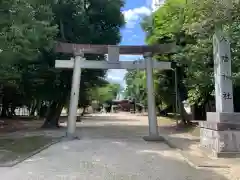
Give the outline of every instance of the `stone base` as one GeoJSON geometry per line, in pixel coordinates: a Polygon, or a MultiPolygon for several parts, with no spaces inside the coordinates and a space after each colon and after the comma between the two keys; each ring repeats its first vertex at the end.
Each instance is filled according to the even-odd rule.
{"type": "Polygon", "coordinates": [[[166,140],[162,137],[158,135],[157,136],[151,135],[149,136],[145,136],[142,138],[146,141],[155,142],[162,141],[162,142],[166,140]]]}
{"type": "Polygon", "coordinates": [[[221,131],[209,129],[201,128],[200,131],[200,139],[201,145],[209,149],[211,149],[217,152],[240,152],[240,131],[230,131],[232,130],[226,131],[221,131]]]}
{"type": "Polygon", "coordinates": [[[208,150],[210,150],[215,157],[238,157],[240,154],[240,113],[208,113],[207,116],[207,121],[205,122],[201,122],[200,125],[200,138],[201,146],[207,149],[208,150]]]}
{"type": "Polygon", "coordinates": [[[199,127],[202,128],[206,129],[210,129],[218,131],[240,131],[240,123],[236,123],[228,122],[227,123],[223,122],[212,122],[207,121],[203,122],[199,122],[199,127]]]}
{"type": "Polygon", "coordinates": [[[80,139],[76,134],[72,134],[66,133],[66,136],[62,139],[68,141],[75,140],[79,140],[80,139]]]}
{"type": "Polygon", "coordinates": [[[240,158],[240,152],[216,152],[215,150],[207,148],[203,146],[201,146],[200,149],[204,152],[205,152],[213,157],[218,158],[240,158]]]}
{"type": "Polygon", "coordinates": [[[217,123],[215,122],[226,123],[240,123],[240,113],[235,113],[219,112],[207,112],[207,120],[208,122],[212,122],[217,123]]]}

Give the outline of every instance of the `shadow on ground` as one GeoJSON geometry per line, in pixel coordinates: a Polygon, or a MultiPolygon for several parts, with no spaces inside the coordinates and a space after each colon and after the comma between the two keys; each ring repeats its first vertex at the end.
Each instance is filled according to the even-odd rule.
{"type": "Polygon", "coordinates": [[[115,138],[117,139],[85,139],[73,141],[65,141],[55,145],[26,161],[8,170],[4,169],[4,173],[1,173],[1,178],[10,180],[25,179],[44,179],[48,180],[55,179],[90,179],[99,180],[105,179],[144,180],[155,180],[159,179],[170,180],[227,180],[225,177],[211,170],[193,168],[183,161],[176,151],[173,151],[163,144],[153,143],[147,143],[143,141],[137,142],[131,138],[127,141],[115,138]]]}
{"type": "MultiPolygon", "coordinates": [[[[81,118],[81,122],[77,122],[77,131],[79,132],[79,136],[83,138],[104,139],[102,138],[114,139],[119,138],[123,139],[127,139],[131,137],[137,139],[142,139],[142,137],[148,135],[148,122],[147,117],[125,113],[124,114],[120,114],[109,114],[105,115],[101,114],[93,115],[87,115],[81,118]]],[[[173,125],[161,126],[161,120],[159,121],[160,125],[159,130],[160,135],[171,137],[171,139],[175,144],[175,142],[179,145],[181,149],[188,149],[191,145],[199,142],[199,138],[193,139],[188,138],[184,135],[185,131],[182,130],[173,125]],[[181,136],[173,136],[175,135],[184,134],[181,136]]],[[[63,134],[67,131],[65,127],[58,129],[50,130],[40,129],[41,125],[42,127],[43,120],[33,120],[31,121],[19,121],[24,128],[19,131],[15,133],[11,133],[14,137],[14,134],[19,135],[24,135],[25,133],[37,135],[38,133],[41,135],[45,133],[55,134],[58,132],[62,132],[63,134]]],[[[65,116],[59,119],[63,126],[66,126],[67,117],[65,116]]]]}
{"type": "MultiPolygon", "coordinates": [[[[200,169],[196,169],[188,165],[183,159],[178,152],[170,148],[162,142],[145,142],[142,138],[142,136],[148,135],[148,129],[147,122],[143,119],[132,116],[91,116],[82,118],[82,122],[77,123],[77,133],[80,137],[80,140],[72,141],[64,141],[49,148],[28,160],[10,169],[1,174],[3,179],[13,180],[22,179],[92,179],[96,180],[109,179],[155,180],[159,179],[170,180],[226,180],[228,179],[212,170],[200,169]]],[[[52,133],[65,132],[67,128],[59,128],[61,129],[52,131],[52,133]]],[[[167,136],[160,127],[160,134],[167,136]]]]}
{"type": "MultiPolygon", "coordinates": [[[[102,116],[91,116],[83,117],[81,123],[77,123],[77,127],[79,134],[81,138],[104,139],[126,139],[131,138],[138,139],[142,139],[142,137],[148,135],[148,123],[146,119],[136,117],[131,115],[127,116],[106,116],[100,115],[102,116]]],[[[184,131],[177,130],[172,126],[159,126],[159,135],[170,138],[173,143],[177,144],[178,148],[183,149],[187,149],[194,144],[199,143],[199,138],[192,139],[184,135],[180,136],[173,136],[176,134],[180,134],[184,131]]]]}
{"type": "Polygon", "coordinates": [[[85,116],[81,118],[81,120],[86,121],[108,121],[112,122],[119,121],[125,122],[123,121],[127,122],[132,121],[130,122],[136,121],[140,121],[136,119],[124,119],[127,117],[123,118],[119,119],[120,118],[114,118],[114,116],[85,116]]]}

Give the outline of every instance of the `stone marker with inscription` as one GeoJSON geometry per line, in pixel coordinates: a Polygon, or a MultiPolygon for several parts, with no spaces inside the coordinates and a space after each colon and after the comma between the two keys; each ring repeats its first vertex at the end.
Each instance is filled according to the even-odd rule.
{"type": "Polygon", "coordinates": [[[213,151],[214,156],[221,157],[235,157],[240,155],[240,113],[234,113],[233,98],[232,81],[231,74],[231,55],[230,44],[221,31],[217,31],[213,37],[214,63],[215,92],[216,112],[207,112],[207,122],[200,122],[200,133],[201,145],[209,150],[213,151]]]}

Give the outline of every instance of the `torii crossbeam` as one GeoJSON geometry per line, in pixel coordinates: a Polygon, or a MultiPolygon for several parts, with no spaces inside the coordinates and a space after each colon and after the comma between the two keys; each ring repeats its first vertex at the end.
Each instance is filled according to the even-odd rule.
{"type": "Polygon", "coordinates": [[[58,42],[56,45],[55,51],[58,52],[70,54],[73,54],[81,50],[82,53],[87,54],[87,53],[92,54],[108,54],[109,52],[109,48],[113,48],[118,49],[118,53],[121,54],[140,55],[142,55],[146,53],[151,53],[156,54],[154,53],[163,54],[171,53],[175,52],[176,48],[176,47],[175,43],[162,44],[158,45],[147,46],[145,45],[136,46],[126,45],[102,45],[82,44],[78,44],[64,43],[58,42]]]}
{"type": "Polygon", "coordinates": [[[73,138],[77,136],[75,134],[76,126],[77,108],[78,104],[80,87],[81,73],[81,68],[94,69],[146,69],[147,76],[148,108],[149,130],[149,135],[144,137],[145,140],[154,141],[163,140],[159,135],[158,130],[158,126],[157,122],[155,101],[153,81],[153,68],[162,69],[172,69],[171,62],[159,62],[152,60],[152,54],[161,54],[174,53],[176,50],[176,46],[174,43],[164,44],[152,46],[128,46],[106,45],[94,45],[78,44],[62,43],[58,42],[56,46],[55,51],[61,53],[73,54],[76,57],[69,60],[56,60],[55,65],[56,68],[69,69],[73,69],[73,76],[71,93],[70,106],[68,118],[67,129],[67,134],[68,138],[73,138]],[[144,61],[132,61],[128,62],[124,61],[119,61],[119,54],[143,55],[145,59],[144,61]],[[95,60],[87,60],[84,58],[84,54],[108,54],[108,60],[97,61],[95,60]]]}

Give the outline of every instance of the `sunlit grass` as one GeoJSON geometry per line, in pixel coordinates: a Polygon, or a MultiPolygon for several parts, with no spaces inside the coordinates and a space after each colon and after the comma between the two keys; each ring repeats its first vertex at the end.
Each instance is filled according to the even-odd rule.
{"type": "Polygon", "coordinates": [[[158,117],[158,122],[159,126],[174,125],[176,124],[176,120],[172,118],[166,117],[158,117]]]}
{"type": "MultiPolygon", "coordinates": [[[[176,126],[177,128],[177,124],[176,120],[178,117],[178,121],[180,122],[179,117],[176,116],[177,118],[174,118],[174,116],[170,116],[168,117],[158,117],[158,124],[160,127],[163,126],[176,126]]],[[[188,133],[193,136],[199,137],[200,135],[200,128],[197,126],[188,126],[184,127],[182,124],[181,127],[182,127],[180,131],[177,132],[180,133],[188,133]]]]}

